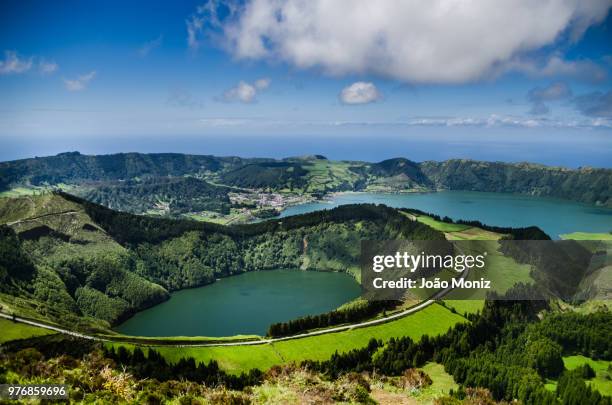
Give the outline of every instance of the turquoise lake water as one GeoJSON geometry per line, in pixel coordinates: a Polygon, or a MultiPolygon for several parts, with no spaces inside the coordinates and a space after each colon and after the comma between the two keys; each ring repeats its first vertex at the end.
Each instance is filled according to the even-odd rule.
{"type": "Polygon", "coordinates": [[[578,231],[587,232],[612,232],[612,209],[593,206],[564,200],[509,194],[460,191],[442,191],[433,193],[390,194],[376,193],[349,193],[337,195],[327,202],[308,203],[290,207],[282,212],[281,217],[336,207],[344,204],[367,203],[384,204],[392,207],[415,208],[423,211],[457,219],[476,220],[489,225],[516,227],[522,227],[534,225],[538,226],[553,238],[558,239],[559,235],[578,231]]]}
{"type": "MultiPolygon", "coordinates": [[[[146,336],[224,336],[239,334],[264,334],[271,323],[290,320],[302,316],[327,312],[358,296],[361,289],[352,277],[342,273],[307,272],[295,270],[279,270],[248,273],[223,279],[207,286],[175,292],[168,301],[139,313],[118,327],[118,331],[127,334],[146,336]]],[[[433,193],[411,194],[348,193],[336,196],[328,202],[309,203],[291,207],[282,212],[282,216],[294,215],[333,207],[344,204],[365,203],[383,204],[394,207],[409,207],[457,219],[479,220],[485,224],[516,227],[537,225],[555,239],[561,234],[579,231],[590,232],[609,232],[612,228],[612,210],[568,201],[508,194],[452,191],[433,193]]]]}

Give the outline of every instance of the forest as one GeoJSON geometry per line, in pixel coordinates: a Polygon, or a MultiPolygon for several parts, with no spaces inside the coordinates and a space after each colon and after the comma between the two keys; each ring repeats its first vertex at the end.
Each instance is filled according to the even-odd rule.
{"type": "MultiPolygon", "coordinates": [[[[444,235],[387,207],[372,205],[353,205],[286,218],[244,225],[226,226],[194,221],[134,215],[113,210],[64,193],[55,193],[37,198],[42,210],[53,204],[57,210],[68,210],[68,216],[43,216],[40,220],[16,224],[14,229],[3,225],[0,241],[0,274],[4,279],[0,292],[20,297],[22,304],[42,316],[62,324],[88,328],[93,326],[90,318],[103,322],[93,322],[96,328],[106,328],[122,321],[136,312],[168,299],[170,291],[209,284],[219,278],[250,271],[299,268],[306,270],[341,271],[357,274],[360,240],[381,238],[444,239],[444,235]],[[19,269],[11,263],[21,263],[19,269]]],[[[9,200],[3,209],[7,212],[20,208],[18,201],[9,200]]],[[[330,324],[341,321],[334,316],[324,322],[330,324]]],[[[344,316],[359,317],[360,310],[344,316]]]]}
{"type": "MultiPolygon", "coordinates": [[[[408,369],[422,366],[427,360],[442,363],[446,370],[463,387],[483,387],[489,390],[496,401],[517,399],[526,404],[610,404],[611,398],[605,397],[587,385],[584,380],[591,372],[587,369],[568,371],[564,369],[562,354],[581,354],[597,359],[612,360],[612,343],[609,338],[612,333],[612,314],[607,311],[584,315],[574,313],[558,314],[549,314],[540,322],[538,317],[541,311],[549,309],[546,301],[508,301],[488,300],[481,314],[470,316],[470,323],[457,325],[444,335],[433,337],[424,336],[418,343],[407,337],[383,342],[372,340],[367,347],[340,354],[336,353],[327,361],[307,361],[302,365],[313,368],[333,378],[348,372],[377,372],[387,375],[397,375],[408,369]],[[547,378],[560,379],[555,393],[547,390],[544,385],[547,378]]],[[[461,390],[450,395],[461,400],[466,392],[461,390]]]]}
{"type": "MultiPolygon", "coordinates": [[[[94,201],[105,202],[111,192],[105,182],[140,180],[147,178],[159,180],[164,177],[196,177],[219,184],[270,191],[287,191],[301,194],[309,190],[321,190],[316,185],[320,183],[336,185],[324,187],[324,192],[365,190],[381,182],[395,192],[408,189],[429,190],[461,190],[516,193],[560,198],[612,207],[612,170],[591,168],[572,169],[525,163],[486,162],[462,159],[457,159],[440,162],[428,161],[419,163],[403,158],[394,158],[375,163],[352,161],[329,161],[322,156],[280,159],[221,157],[203,155],[122,153],[110,155],[84,155],[77,152],[68,152],[52,156],[0,162],[0,192],[16,187],[50,187],[70,185],[82,196],[97,182],[104,189],[100,195],[92,194],[94,201]],[[319,171],[322,161],[330,170],[323,173],[319,171]],[[338,175],[342,181],[333,182],[338,175]]],[[[113,193],[126,192],[126,200],[134,190],[115,187],[113,193]]]]}
{"type": "Polygon", "coordinates": [[[227,215],[230,211],[231,204],[228,194],[231,189],[226,187],[213,185],[203,180],[192,177],[161,177],[124,181],[106,182],[74,191],[76,194],[87,200],[116,210],[134,213],[144,213],[160,208],[166,212],[168,216],[178,216],[185,213],[203,211],[212,211],[227,215]]]}
{"type": "Polygon", "coordinates": [[[49,336],[10,344],[0,356],[0,383],[15,382],[27,383],[35,378],[73,383],[72,400],[101,400],[123,402],[138,397],[141,402],[177,400],[187,395],[207,397],[211,403],[243,403],[260,402],[261,390],[304,390],[297,382],[305,380],[312,391],[331,395],[328,400],[362,403],[372,403],[373,386],[381,381],[396,379],[408,383],[416,378],[426,386],[429,376],[421,371],[424,364],[434,361],[445,369],[459,386],[436,400],[436,404],[492,404],[496,401],[519,401],[525,404],[583,404],[610,405],[612,398],[603,395],[587,382],[595,373],[591,366],[583,365],[570,370],[564,366],[562,356],[581,354],[596,360],[610,361],[612,357],[612,312],[596,311],[588,314],[556,312],[547,301],[519,301],[487,300],[481,312],[469,315],[469,322],[458,324],[439,336],[422,336],[417,342],[408,337],[393,338],[387,341],[373,339],[363,348],[335,354],[325,360],[273,367],[269,370],[252,370],[236,375],[226,374],[215,361],[202,362],[186,357],[170,363],[157,350],[103,345],[67,337],[49,336]],[[82,372],[95,378],[83,378],[82,372]]]}

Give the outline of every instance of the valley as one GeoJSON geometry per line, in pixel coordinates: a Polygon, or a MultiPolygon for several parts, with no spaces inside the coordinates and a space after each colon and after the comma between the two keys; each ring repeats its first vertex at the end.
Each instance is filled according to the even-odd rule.
{"type": "MultiPolygon", "coordinates": [[[[608,192],[601,191],[595,201],[578,202],[568,193],[564,199],[498,192],[492,184],[490,171],[485,177],[491,190],[472,191],[485,185],[461,185],[469,190],[442,190],[421,171],[421,165],[396,160],[360,166],[358,162],[330,162],[319,156],[272,161],[206,157],[129,156],[145,166],[140,172],[132,162],[116,173],[96,166],[98,157],[89,157],[67,178],[62,170],[42,181],[24,173],[9,185],[0,201],[0,307],[1,312],[97,339],[107,356],[131,362],[148,352],[148,363],[163,362],[176,368],[187,367],[184,359],[219,368],[231,378],[249,382],[254,369],[267,372],[300,364],[329,375],[333,362],[365,352],[372,362],[382,361],[365,349],[380,340],[383,353],[392,353],[395,342],[410,340],[408,348],[469,329],[505,306],[495,301],[454,299],[452,294],[435,302],[402,301],[376,305],[358,298],[360,240],[393,239],[479,241],[495,253],[489,260],[496,269],[495,280],[503,293],[538,283],[559,289],[556,277],[499,251],[504,239],[545,239],[606,240],[612,226],[611,209],[601,204],[608,192]],[[161,175],[145,176],[146,169],[161,175]]],[[[421,399],[445,395],[463,379],[443,357],[425,355],[428,364],[416,358],[411,363],[436,378],[430,389],[420,391],[421,399]]],[[[5,339],[8,344],[69,340],[56,330],[10,321],[0,320],[9,333],[5,339]]],[[[371,397],[386,397],[396,390],[387,382],[379,382],[371,397]]],[[[587,315],[606,307],[587,302],[570,310],[587,315]]],[[[601,371],[591,380],[600,392],[609,390],[601,371]]],[[[550,378],[545,388],[555,390],[564,381],[550,378]]],[[[585,275],[576,275],[577,285],[594,282],[585,275]]],[[[64,164],[84,157],[72,154],[59,159],[64,164]]],[[[583,176],[587,173],[561,173],[557,176],[583,176]]],[[[610,174],[602,170],[603,182],[610,174]]]]}

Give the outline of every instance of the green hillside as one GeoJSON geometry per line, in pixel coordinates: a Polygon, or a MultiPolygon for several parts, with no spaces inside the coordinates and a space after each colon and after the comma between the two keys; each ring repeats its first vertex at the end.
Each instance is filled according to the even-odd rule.
{"type": "Polygon", "coordinates": [[[134,180],[107,182],[83,187],[74,191],[75,194],[84,198],[89,201],[114,209],[134,213],[156,213],[162,215],[176,216],[190,212],[211,211],[227,215],[230,211],[231,204],[229,196],[230,188],[211,184],[203,180],[192,177],[158,177],[134,180]]]}
{"type": "MultiPolygon", "coordinates": [[[[14,196],[34,188],[69,188],[78,194],[111,207],[133,211],[136,206],[141,211],[152,203],[163,202],[171,203],[159,185],[173,193],[172,188],[185,188],[179,183],[173,183],[164,177],[195,177],[217,184],[242,188],[246,190],[263,190],[269,192],[288,192],[300,195],[305,193],[317,196],[333,191],[403,191],[444,189],[516,193],[560,198],[612,207],[612,170],[589,168],[572,169],[525,163],[486,162],[467,160],[430,161],[419,163],[403,158],[388,159],[378,163],[337,161],[328,160],[322,156],[309,156],[279,160],[173,154],[148,154],[132,153],[108,155],[83,155],[75,151],[53,156],[19,160],[0,163],[0,192],[14,196]],[[148,187],[152,188],[150,201],[135,200],[134,194],[143,195],[148,187]],[[148,185],[145,179],[153,179],[148,185]]],[[[195,191],[194,198],[210,195],[212,189],[195,191]]],[[[194,211],[212,208],[197,204],[190,208],[194,211]]]]}
{"type": "Polygon", "coordinates": [[[62,193],[49,193],[43,195],[0,200],[0,223],[4,223],[0,229],[0,275],[3,280],[0,299],[2,306],[18,313],[36,314],[41,318],[61,324],[80,327],[106,327],[121,321],[135,312],[167,299],[170,291],[213,283],[218,278],[249,271],[284,268],[300,268],[304,270],[343,271],[357,274],[360,241],[364,239],[443,239],[444,235],[387,207],[371,205],[344,206],[331,210],[247,225],[223,226],[201,222],[140,216],[119,212],[62,193]],[[14,295],[20,300],[10,300],[14,295]]]}

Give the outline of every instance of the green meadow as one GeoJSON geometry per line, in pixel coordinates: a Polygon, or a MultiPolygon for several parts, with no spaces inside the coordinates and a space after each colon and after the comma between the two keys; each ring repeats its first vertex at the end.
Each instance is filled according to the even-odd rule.
{"type": "Polygon", "coordinates": [[[432,381],[431,385],[423,389],[414,396],[420,403],[428,403],[441,396],[446,395],[452,390],[457,390],[460,386],[454,381],[453,377],[444,370],[444,366],[438,363],[430,362],[421,368],[421,370],[428,374],[432,381]]]}
{"type": "Polygon", "coordinates": [[[565,234],[560,235],[562,239],[585,240],[612,240],[612,233],[599,233],[577,232],[565,234]]]}
{"type": "Polygon", "coordinates": [[[592,387],[596,389],[603,395],[608,396],[612,396],[612,361],[596,360],[580,355],[564,357],[563,360],[565,366],[568,370],[572,370],[587,363],[592,367],[596,374],[595,378],[587,381],[592,387]]]}
{"type": "Polygon", "coordinates": [[[0,344],[14,340],[18,340],[53,334],[56,332],[49,330],[15,322],[5,319],[0,319],[0,344]]]}
{"type": "MultiPolygon", "coordinates": [[[[385,341],[392,337],[409,336],[416,340],[425,334],[436,335],[446,332],[452,326],[460,322],[467,322],[464,318],[437,304],[433,304],[425,309],[400,319],[379,325],[354,329],[346,331],[278,342],[270,344],[257,345],[201,347],[171,347],[161,346],[153,347],[171,362],[175,362],[184,357],[194,357],[196,361],[205,362],[216,360],[223,369],[229,372],[238,373],[254,368],[265,370],[277,364],[296,362],[308,359],[321,360],[329,358],[335,351],[344,352],[365,346],[371,338],[381,339],[385,341]]],[[[112,343],[116,347],[121,345],[133,349],[133,345],[117,343],[112,343]]]]}

